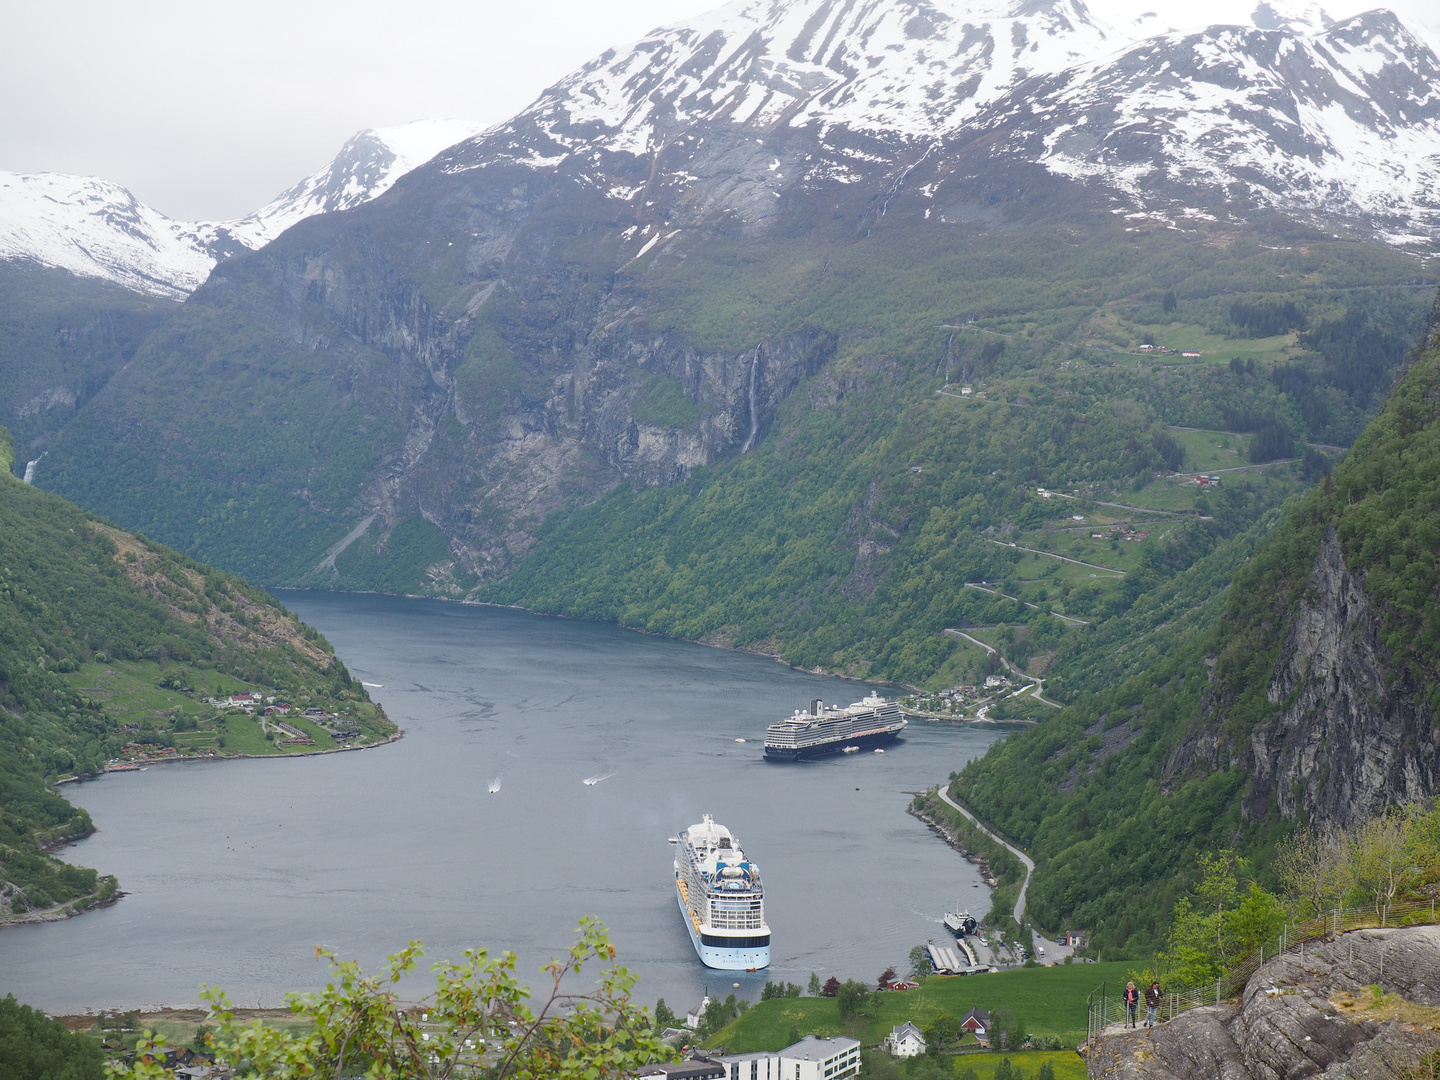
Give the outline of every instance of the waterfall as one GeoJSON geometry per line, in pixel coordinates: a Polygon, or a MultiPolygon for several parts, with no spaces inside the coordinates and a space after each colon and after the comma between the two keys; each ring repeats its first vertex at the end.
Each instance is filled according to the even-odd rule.
{"type": "Polygon", "coordinates": [[[39,458],[27,462],[23,477],[23,482],[27,484],[33,484],[35,471],[36,467],[49,451],[44,451],[39,458]]]}
{"type": "Polygon", "coordinates": [[[740,452],[744,454],[750,450],[754,444],[758,431],[758,413],[756,403],[756,393],[761,346],[757,344],[754,357],[750,368],[748,394],[749,432],[740,452]]]}

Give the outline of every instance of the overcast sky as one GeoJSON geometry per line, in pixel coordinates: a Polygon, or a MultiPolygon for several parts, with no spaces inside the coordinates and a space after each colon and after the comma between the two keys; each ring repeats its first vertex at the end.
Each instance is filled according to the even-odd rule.
{"type": "MultiPolygon", "coordinates": [[[[124,184],[142,200],[174,218],[215,220],[242,216],[327,162],[346,139],[359,129],[442,115],[497,123],[529,103],[542,89],[606,48],[626,44],[653,28],[719,5],[713,0],[390,0],[2,0],[0,9],[0,170],[98,175],[124,184]]],[[[1241,19],[1255,0],[1090,0],[1091,9],[1115,24],[1151,9],[1177,27],[1241,19]]],[[[1440,43],[1440,0],[1399,0],[1391,5],[1434,44],[1440,43]]],[[[1349,6],[1327,0],[1323,6],[1332,17],[1344,17],[1378,5],[1356,0],[1349,6]]]]}

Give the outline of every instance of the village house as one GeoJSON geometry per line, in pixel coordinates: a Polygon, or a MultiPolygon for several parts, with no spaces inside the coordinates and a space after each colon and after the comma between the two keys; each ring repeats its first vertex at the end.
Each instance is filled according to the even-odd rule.
{"type": "Polygon", "coordinates": [[[884,1047],[893,1057],[913,1057],[925,1052],[926,1044],[922,1033],[913,1023],[908,1022],[894,1026],[891,1032],[885,1036],[884,1047]]]}
{"type": "Polygon", "coordinates": [[[977,1008],[971,1009],[961,1021],[960,1026],[961,1030],[973,1034],[980,1043],[988,1045],[991,1020],[991,1012],[977,1008]]]}

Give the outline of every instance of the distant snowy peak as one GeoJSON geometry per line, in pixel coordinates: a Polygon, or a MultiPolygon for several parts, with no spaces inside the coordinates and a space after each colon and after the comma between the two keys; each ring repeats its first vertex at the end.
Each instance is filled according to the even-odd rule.
{"type": "Polygon", "coordinates": [[[27,260],[82,276],[108,279],[137,292],[180,300],[205,280],[215,262],[208,248],[214,237],[212,228],[176,222],[142,203],[120,185],[104,180],[55,174],[23,174],[0,172],[0,260],[27,260]]]}
{"type": "Polygon", "coordinates": [[[1164,36],[1138,44],[1119,56],[1051,76],[996,106],[983,123],[1007,150],[1044,163],[1052,172],[1105,182],[1140,197],[1207,189],[1311,217],[1367,217],[1396,241],[1433,245],[1440,222],[1440,61],[1388,11],[1371,11],[1304,38],[1285,31],[1220,26],[1200,34],[1164,36]]]}
{"type": "MultiPolygon", "coordinates": [[[[532,162],[599,149],[644,155],[696,123],[727,122],[761,128],[776,125],[837,127],[886,138],[932,136],[957,129],[993,100],[1031,75],[1052,73],[1116,50],[1131,41],[1095,19],[1080,0],[1021,0],[1007,5],[986,0],[736,0],[712,13],[656,32],[621,53],[609,51],[556,85],[497,133],[527,142],[537,128],[552,145],[531,148],[532,162]]],[[[486,139],[482,154],[455,154],[452,169],[481,163],[498,141],[486,139]]]]}
{"type": "Polygon", "coordinates": [[[328,166],[292,186],[267,205],[242,219],[224,224],[231,234],[253,249],[264,245],[298,222],[314,215],[351,209],[383,194],[402,176],[434,157],[440,150],[480,133],[482,126],[469,120],[431,119],[385,128],[362,130],[348,141],[328,166]]]}
{"type": "Polygon", "coordinates": [[[106,279],[140,293],[181,300],[205,281],[218,259],[246,248],[259,248],[302,219],[318,214],[350,209],[381,195],[406,173],[433,157],[437,152],[480,131],[478,123],[452,120],[424,120],[398,126],[362,131],[348,141],[329,166],[302,181],[248,217],[232,222],[177,222],[140,202],[123,186],[101,179],[52,174],[0,173],[0,259],[31,261],[84,276],[106,279]]]}

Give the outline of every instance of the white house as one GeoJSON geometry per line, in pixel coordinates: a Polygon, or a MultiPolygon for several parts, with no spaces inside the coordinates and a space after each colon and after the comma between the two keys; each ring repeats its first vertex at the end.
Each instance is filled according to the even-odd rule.
{"type": "Polygon", "coordinates": [[[892,1032],[885,1037],[885,1048],[893,1057],[913,1057],[925,1052],[926,1044],[922,1033],[910,1021],[893,1027],[892,1032]]]}
{"type": "Polygon", "coordinates": [[[809,1036],[782,1051],[767,1053],[763,1052],[720,1056],[715,1059],[725,1067],[727,1080],[849,1080],[860,1075],[860,1042],[854,1038],[840,1037],[824,1038],[809,1036]]]}

